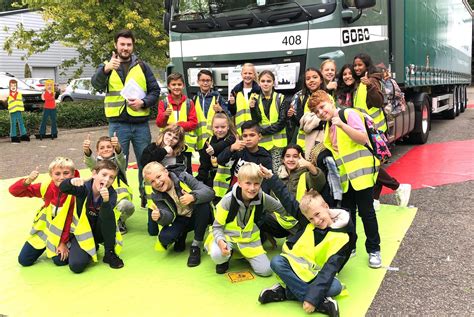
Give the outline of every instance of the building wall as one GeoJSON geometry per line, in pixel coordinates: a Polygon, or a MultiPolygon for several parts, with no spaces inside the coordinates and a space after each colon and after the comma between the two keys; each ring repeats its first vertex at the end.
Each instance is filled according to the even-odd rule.
{"type": "MultiPolygon", "coordinates": [[[[64,70],[60,66],[63,61],[78,56],[78,52],[73,48],[67,47],[58,42],[53,43],[49,49],[43,53],[32,55],[26,60],[21,59],[25,52],[21,50],[14,50],[10,56],[3,48],[4,42],[14,31],[17,25],[22,23],[26,29],[32,29],[39,30],[46,25],[40,13],[36,11],[20,10],[6,12],[0,13],[0,72],[8,72],[19,78],[24,78],[24,72],[25,64],[28,63],[32,72],[34,78],[35,74],[34,68],[38,68],[38,73],[55,73],[55,80],[59,83],[66,83],[71,79],[78,66],[74,66],[64,70]],[[9,30],[7,31],[3,30],[6,26],[9,30]]],[[[95,69],[90,66],[85,66],[81,77],[91,77],[95,69]]]]}

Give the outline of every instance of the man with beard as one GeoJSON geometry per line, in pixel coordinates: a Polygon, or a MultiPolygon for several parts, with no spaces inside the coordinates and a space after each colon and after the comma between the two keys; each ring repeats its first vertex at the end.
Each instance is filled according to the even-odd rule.
{"type": "Polygon", "coordinates": [[[99,91],[106,91],[106,96],[104,102],[105,114],[109,122],[109,136],[117,135],[128,163],[130,141],[132,144],[138,164],[139,171],[138,175],[139,179],[140,193],[142,197],[142,207],[147,203],[143,193],[142,176],[141,155],[146,146],[151,142],[151,135],[148,123],[150,114],[150,108],[156,106],[160,93],[160,88],[150,67],[134,54],[135,37],[130,30],[122,30],[115,35],[115,49],[110,60],[100,65],[91,80],[94,87],[99,91]],[[120,94],[125,85],[132,83],[139,92],[140,88],[144,93],[144,97],[126,99],[120,94]]]}

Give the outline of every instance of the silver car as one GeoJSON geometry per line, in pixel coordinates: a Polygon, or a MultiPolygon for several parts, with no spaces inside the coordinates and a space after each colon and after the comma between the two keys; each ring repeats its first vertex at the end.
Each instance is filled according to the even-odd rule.
{"type": "Polygon", "coordinates": [[[60,102],[66,102],[84,100],[103,100],[105,97],[105,93],[100,93],[92,86],[90,78],[81,78],[72,80],[63,93],[59,97],[60,102]]]}

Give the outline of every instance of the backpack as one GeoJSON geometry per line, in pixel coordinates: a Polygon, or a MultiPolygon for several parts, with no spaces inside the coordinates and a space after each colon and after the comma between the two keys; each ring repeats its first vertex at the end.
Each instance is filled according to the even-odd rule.
{"type": "MultiPolygon", "coordinates": [[[[364,119],[364,123],[371,147],[366,144],[365,143],[365,147],[376,157],[383,163],[387,161],[391,157],[391,153],[388,145],[388,141],[385,135],[382,131],[375,129],[372,119],[367,116],[363,114],[364,119]]],[[[347,124],[347,121],[344,115],[344,109],[340,109],[338,112],[340,118],[343,122],[347,124]]]]}
{"type": "Polygon", "coordinates": [[[382,93],[384,97],[384,112],[388,119],[393,118],[393,116],[398,114],[401,112],[405,111],[406,107],[406,102],[404,97],[404,93],[400,89],[398,85],[391,77],[386,80],[379,81],[381,82],[381,87],[382,93]]]}

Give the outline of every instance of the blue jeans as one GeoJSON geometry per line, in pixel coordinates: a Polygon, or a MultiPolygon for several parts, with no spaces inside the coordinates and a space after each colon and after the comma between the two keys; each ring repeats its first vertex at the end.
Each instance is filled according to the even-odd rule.
{"type": "Polygon", "coordinates": [[[115,131],[116,133],[123,151],[126,157],[126,161],[128,166],[129,152],[129,148],[130,142],[132,143],[134,152],[137,160],[138,168],[138,175],[140,195],[143,193],[143,182],[142,171],[143,167],[141,164],[141,156],[143,151],[151,142],[151,133],[149,127],[148,122],[142,123],[111,122],[110,122],[109,125],[109,135],[113,136],[115,131]]]}
{"type": "MultiPolygon", "coordinates": [[[[291,266],[286,258],[280,255],[276,255],[278,256],[273,257],[270,265],[272,269],[281,279],[286,285],[286,295],[288,299],[295,299],[301,302],[305,300],[306,295],[311,283],[307,283],[300,279],[295,273],[292,269],[291,266]]],[[[335,278],[334,278],[330,287],[328,291],[325,295],[325,297],[330,296],[335,296],[339,294],[342,290],[342,286],[340,282],[335,278]]]]}
{"type": "Polygon", "coordinates": [[[22,116],[22,111],[18,111],[16,112],[10,113],[10,137],[16,137],[17,135],[16,128],[17,124],[19,125],[20,133],[21,136],[26,135],[27,133],[22,116]]]}
{"type": "MultiPolygon", "coordinates": [[[[45,250],[45,248],[40,249],[36,249],[27,242],[26,241],[24,245],[22,248],[18,257],[18,262],[23,266],[30,266],[34,264],[38,258],[42,255],[45,250]]],[[[64,260],[66,261],[61,261],[59,256],[54,256],[52,259],[54,263],[58,266],[63,266],[68,264],[68,259],[64,260]]]]}
{"type": "Polygon", "coordinates": [[[55,109],[44,109],[41,123],[39,133],[41,135],[45,135],[46,133],[46,125],[49,117],[51,120],[51,134],[55,136],[57,135],[57,121],[56,123],[57,110],[55,109]]]}

